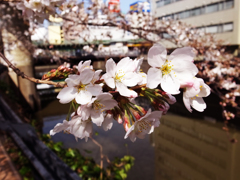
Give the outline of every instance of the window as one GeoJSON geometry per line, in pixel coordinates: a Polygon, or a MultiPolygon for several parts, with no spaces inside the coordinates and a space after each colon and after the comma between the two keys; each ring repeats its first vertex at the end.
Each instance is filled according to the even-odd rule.
{"type": "Polygon", "coordinates": [[[219,12],[221,10],[223,10],[224,2],[222,2],[218,4],[218,8],[219,12]]]}
{"type": "Polygon", "coordinates": [[[199,27],[196,29],[202,30],[208,33],[217,33],[228,32],[233,31],[233,24],[232,22],[230,23],[220,24],[214,25],[203,27],[199,27]]]}
{"type": "Polygon", "coordinates": [[[226,1],[224,5],[225,5],[224,8],[224,9],[228,9],[233,8],[234,4],[234,1],[232,0],[228,1],[226,1]]]}
{"type": "Polygon", "coordinates": [[[210,26],[206,27],[206,32],[209,33],[217,33],[218,31],[218,26],[216,25],[212,26],[210,26]]]}
{"type": "Polygon", "coordinates": [[[164,0],[164,5],[170,4],[171,2],[171,0],[164,0]]]}
{"type": "MultiPolygon", "coordinates": [[[[235,7],[234,6],[234,1],[232,0],[227,0],[229,1],[224,1],[212,4],[206,5],[208,6],[203,6],[196,8],[183,11],[172,14],[169,14],[165,16],[164,17],[171,17],[175,19],[182,19],[190,17],[197,16],[202,14],[215,12],[231,8],[235,7]]],[[[177,0],[160,0],[155,3],[157,3],[157,7],[163,6],[167,4],[174,3],[172,2],[177,2],[177,0]]],[[[160,19],[163,18],[163,17],[160,17],[160,19]]]]}
{"type": "Polygon", "coordinates": [[[157,7],[161,7],[175,2],[179,1],[181,0],[158,0],[157,2],[156,0],[157,7]]]}
{"type": "Polygon", "coordinates": [[[196,16],[201,14],[201,8],[195,8],[197,9],[192,9],[190,12],[190,16],[196,16]]]}
{"type": "Polygon", "coordinates": [[[206,6],[206,13],[209,13],[218,11],[218,4],[213,4],[206,6]]]}
{"type": "Polygon", "coordinates": [[[224,24],[223,27],[223,32],[226,32],[233,31],[233,23],[226,23],[228,24],[224,24]]]}

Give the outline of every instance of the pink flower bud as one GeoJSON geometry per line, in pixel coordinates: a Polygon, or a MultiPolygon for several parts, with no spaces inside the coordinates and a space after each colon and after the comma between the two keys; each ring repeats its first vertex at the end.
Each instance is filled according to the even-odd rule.
{"type": "Polygon", "coordinates": [[[119,124],[122,124],[123,121],[121,115],[119,113],[117,120],[119,124]]]}
{"type": "Polygon", "coordinates": [[[142,116],[138,113],[140,112],[138,112],[132,108],[130,108],[130,110],[132,114],[136,119],[137,120],[139,120],[141,117],[142,116]]]}

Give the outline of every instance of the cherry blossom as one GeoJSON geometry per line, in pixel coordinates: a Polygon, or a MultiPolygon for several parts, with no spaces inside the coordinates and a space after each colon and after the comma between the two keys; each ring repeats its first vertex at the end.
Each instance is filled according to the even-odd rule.
{"type": "Polygon", "coordinates": [[[67,120],[63,120],[63,123],[59,123],[55,125],[54,129],[50,130],[50,134],[51,136],[55,135],[55,134],[60,132],[63,131],[69,131],[69,124],[67,120]]]}
{"type": "Polygon", "coordinates": [[[87,60],[87,61],[82,62],[84,61],[80,61],[78,65],[78,70],[80,74],[84,69],[93,69],[93,67],[89,64],[91,64],[91,60],[87,60]]]}
{"type": "Polygon", "coordinates": [[[148,70],[147,77],[147,87],[151,88],[152,89],[156,88],[160,83],[162,88],[165,92],[172,94],[177,94],[181,92],[179,90],[180,86],[180,80],[187,79],[194,76],[198,73],[198,71],[197,67],[192,63],[194,56],[192,48],[187,47],[183,48],[179,48],[172,52],[172,53],[167,59],[167,53],[166,48],[159,44],[156,44],[152,47],[151,47],[148,53],[148,62],[152,67],[148,70]]]}
{"type": "Polygon", "coordinates": [[[155,127],[158,127],[160,124],[159,118],[160,119],[162,115],[162,112],[160,111],[153,111],[152,113],[150,108],[147,113],[137,121],[128,129],[126,134],[124,138],[128,138],[128,136],[133,143],[136,139],[136,137],[143,139],[147,133],[148,134],[149,134],[153,132],[155,127]]]}
{"type": "Polygon", "coordinates": [[[85,138],[86,142],[90,136],[92,132],[92,121],[90,119],[84,120],[82,120],[82,117],[77,115],[75,116],[70,120],[72,121],[69,121],[69,133],[74,135],[76,138],[80,138],[81,139],[85,138]]]}
{"type": "Polygon", "coordinates": [[[127,88],[128,87],[136,86],[139,81],[139,76],[136,74],[135,69],[134,62],[128,57],[127,57],[120,60],[116,66],[116,63],[112,60],[114,59],[109,59],[106,63],[106,72],[102,77],[106,83],[109,87],[114,89],[115,87],[118,89],[116,89],[120,94],[120,95],[128,97],[136,97],[137,95],[138,94],[134,91],[127,88]]]}
{"type": "Polygon", "coordinates": [[[185,89],[183,95],[183,101],[185,106],[188,110],[188,111],[192,112],[191,106],[196,110],[202,112],[206,108],[206,104],[203,99],[202,97],[207,97],[210,93],[210,87],[204,83],[204,81],[200,78],[192,78],[191,80],[186,82],[183,86],[185,89]]]}
{"type": "Polygon", "coordinates": [[[63,88],[58,95],[57,98],[60,99],[60,103],[64,103],[62,104],[68,103],[74,99],[75,99],[78,104],[86,104],[90,102],[91,102],[91,100],[92,96],[96,96],[99,95],[102,90],[102,88],[100,85],[96,84],[95,85],[91,84],[91,82],[95,73],[91,70],[89,69],[85,69],[79,74],[81,75],[69,75],[69,77],[65,80],[67,83],[68,87],[63,88]]]}
{"type": "Polygon", "coordinates": [[[96,124],[97,126],[101,126],[104,120],[104,111],[107,110],[114,108],[118,104],[117,101],[115,101],[110,93],[100,93],[96,98],[92,98],[91,102],[88,103],[88,104],[80,106],[78,109],[78,114],[81,115],[82,119],[85,120],[91,118],[92,122],[96,124]]]}

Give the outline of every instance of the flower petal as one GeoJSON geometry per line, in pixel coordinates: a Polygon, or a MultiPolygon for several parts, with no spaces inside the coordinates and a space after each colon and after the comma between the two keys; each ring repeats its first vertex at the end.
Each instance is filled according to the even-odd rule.
{"type": "Polygon", "coordinates": [[[89,68],[91,69],[91,65],[89,64],[91,64],[91,60],[86,60],[88,61],[83,61],[85,62],[81,61],[79,62],[78,67],[78,71],[81,73],[84,69],[89,68]]]}
{"type": "Polygon", "coordinates": [[[175,78],[174,78],[170,75],[164,75],[161,83],[161,86],[164,91],[171,94],[178,94],[180,93],[179,88],[180,88],[180,84],[178,80],[175,78]]]}
{"type": "Polygon", "coordinates": [[[173,51],[170,55],[168,59],[171,60],[179,60],[177,61],[182,60],[186,60],[192,62],[194,61],[195,54],[194,52],[194,48],[190,47],[185,47],[181,48],[178,48],[173,51]]]}
{"type": "Polygon", "coordinates": [[[90,102],[92,97],[92,94],[89,92],[85,90],[81,90],[76,96],[75,99],[78,104],[84,105],[90,102]]]}
{"type": "Polygon", "coordinates": [[[90,92],[93,96],[95,96],[99,95],[102,91],[102,86],[98,85],[100,84],[96,84],[94,85],[90,85],[86,86],[86,90],[90,92]]]}
{"type": "Polygon", "coordinates": [[[112,115],[108,114],[105,118],[102,124],[103,129],[106,131],[111,129],[113,125],[113,120],[112,115]]]}
{"type": "Polygon", "coordinates": [[[145,118],[159,120],[160,119],[162,115],[162,111],[152,111],[154,112],[150,112],[152,113],[145,117],[145,118]]]}
{"type": "Polygon", "coordinates": [[[127,97],[137,97],[138,95],[135,91],[128,89],[127,86],[126,86],[122,83],[117,82],[116,84],[117,90],[118,92],[119,90],[120,95],[127,97]]]}
{"type": "Polygon", "coordinates": [[[135,126],[134,125],[130,127],[126,133],[124,137],[125,140],[126,138],[130,137],[130,139],[133,143],[136,139],[135,133],[132,133],[132,131],[134,131],[135,126]]]}
{"type": "Polygon", "coordinates": [[[204,98],[198,97],[194,97],[196,98],[190,99],[191,106],[196,110],[200,112],[201,112],[205,111],[203,110],[206,109],[206,104],[203,99],[204,98]]]}
{"type": "Polygon", "coordinates": [[[207,97],[211,92],[211,88],[206,84],[205,84],[203,80],[199,78],[197,79],[200,79],[200,84],[202,87],[200,93],[197,95],[200,97],[207,97]]]}
{"type": "Polygon", "coordinates": [[[114,89],[115,87],[115,82],[113,78],[108,76],[107,74],[104,74],[102,78],[103,80],[104,78],[104,80],[109,87],[114,89]]]}
{"type": "Polygon", "coordinates": [[[167,52],[164,46],[163,46],[159,44],[155,44],[149,49],[148,54],[148,64],[153,67],[161,67],[165,62],[167,56],[167,52]]]}
{"type": "Polygon", "coordinates": [[[67,77],[69,78],[66,78],[65,82],[67,82],[68,87],[70,87],[78,85],[80,82],[80,76],[78,75],[71,75],[71,74],[67,77]]]}
{"type": "Polygon", "coordinates": [[[175,72],[176,78],[181,79],[179,80],[190,79],[193,77],[198,73],[198,69],[195,64],[189,61],[183,60],[178,60],[176,61],[172,61],[171,63],[173,66],[173,70],[171,71],[175,72]]]}
{"type": "Polygon", "coordinates": [[[102,113],[101,110],[96,110],[92,109],[91,112],[91,116],[92,122],[96,124],[97,126],[101,126],[103,121],[104,121],[103,111],[102,113]]]}
{"type": "Polygon", "coordinates": [[[54,128],[50,131],[50,135],[52,136],[59,132],[60,132],[67,129],[69,126],[68,121],[64,120],[63,123],[60,123],[56,124],[54,128]]]}
{"type": "Polygon", "coordinates": [[[106,66],[106,73],[107,73],[109,77],[115,77],[116,68],[116,64],[112,58],[108,60],[107,59],[106,66]]]}
{"type": "Polygon", "coordinates": [[[98,79],[99,81],[99,77],[102,71],[103,70],[96,70],[93,77],[92,82],[93,83],[97,81],[98,79]]]}
{"type": "Polygon", "coordinates": [[[131,87],[137,85],[137,83],[141,80],[137,74],[133,72],[127,72],[123,77],[122,83],[126,85],[127,86],[131,87]]]}
{"type": "Polygon", "coordinates": [[[161,82],[162,78],[162,74],[160,70],[156,68],[151,68],[148,70],[147,77],[147,87],[151,89],[153,89],[157,87],[161,82]]]}
{"type": "Polygon", "coordinates": [[[133,72],[136,68],[135,64],[132,59],[128,58],[130,57],[126,57],[122,59],[118,62],[116,69],[116,73],[117,72],[121,71],[126,73],[129,72],[133,72]]]}
{"type": "Polygon", "coordinates": [[[90,116],[90,114],[91,108],[90,108],[86,105],[83,105],[79,106],[79,108],[77,110],[78,115],[81,116],[82,120],[87,120],[90,116]]]}
{"type": "Polygon", "coordinates": [[[84,69],[80,74],[81,83],[83,84],[87,84],[90,83],[93,78],[94,75],[94,71],[90,69],[84,69]]]}
{"type": "Polygon", "coordinates": [[[184,92],[183,94],[183,101],[185,106],[189,112],[193,112],[192,111],[190,103],[190,98],[185,96],[184,92]]]}
{"type": "Polygon", "coordinates": [[[113,99],[112,100],[112,95],[109,93],[103,93],[97,96],[97,100],[100,101],[101,104],[104,105],[104,108],[102,109],[107,110],[112,109],[114,107],[118,105],[117,101],[113,99]]]}
{"type": "Polygon", "coordinates": [[[74,99],[77,94],[77,89],[73,87],[66,87],[62,89],[57,96],[57,99],[58,97],[60,103],[64,104],[68,103],[74,99]]]}

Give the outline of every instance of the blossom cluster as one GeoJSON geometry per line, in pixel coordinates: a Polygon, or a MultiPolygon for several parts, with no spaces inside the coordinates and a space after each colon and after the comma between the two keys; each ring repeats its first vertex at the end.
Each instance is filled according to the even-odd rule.
{"type": "MultiPolygon", "coordinates": [[[[43,22],[44,19],[48,19],[50,14],[55,14],[56,10],[56,7],[61,5],[62,4],[64,0],[23,0],[22,2],[18,2],[16,6],[17,8],[18,9],[22,11],[23,18],[24,17],[28,19],[28,20],[33,21],[43,22]]],[[[15,5],[14,3],[13,5],[15,5]]]]}
{"type": "Polygon", "coordinates": [[[126,132],[125,138],[130,138],[133,142],[137,138],[144,138],[146,134],[152,133],[155,127],[159,126],[161,116],[166,114],[171,104],[175,103],[176,99],[172,95],[180,93],[180,88],[183,88],[183,101],[187,109],[192,112],[191,107],[199,111],[203,111],[206,107],[203,97],[210,95],[210,88],[206,85],[202,79],[195,77],[198,72],[198,70],[194,63],[194,56],[193,49],[189,47],[180,48],[173,51],[168,58],[166,48],[159,44],[155,44],[148,52],[148,62],[151,67],[148,71],[147,74],[141,71],[141,65],[144,59],[137,59],[133,60],[128,57],[123,58],[116,64],[113,59],[109,59],[106,63],[106,72],[101,76],[102,70],[95,71],[91,65],[91,61],[80,62],[77,67],[77,74],[69,74],[65,81],[68,84],[60,92],[57,97],[62,104],[70,103],[74,111],[71,115],[71,121],[70,113],[65,121],[56,125],[50,132],[51,136],[61,131],[73,134],[76,138],[87,139],[91,136],[92,130],[92,125],[102,126],[104,130],[110,130],[113,124],[112,120],[114,119],[120,124],[122,124],[126,132]],[[148,100],[147,106],[141,106],[136,103],[136,98],[141,96],[148,100]],[[160,90],[158,85],[160,85],[162,90],[160,90]]]}

